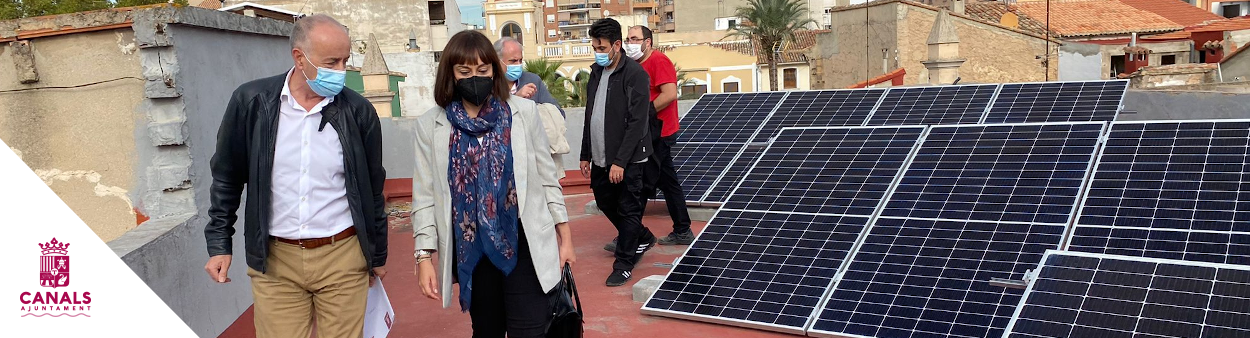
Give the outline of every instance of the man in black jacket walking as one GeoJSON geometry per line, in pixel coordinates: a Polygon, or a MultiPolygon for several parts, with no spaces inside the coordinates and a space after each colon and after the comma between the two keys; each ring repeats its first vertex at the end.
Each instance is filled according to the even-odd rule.
{"type": "Polygon", "coordinates": [[[642,197],[645,184],[643,173],[645,164],[652,151],[649,133],[650,122],[649,77],[643,68],[634,60],[624,56],[621,25],[616,21],[608,18],[596,21],[589,29],[596,60],[588,82],[587,111],[582,142],[580,167],[583,175],[591,178],[591,185],[598,206],[618,230],[618,239],[612,272],[606,280],[608,286],[623,286],[632,276],[632,270],[644,253],[656,244],[656,237],[640,222],[647,201],[642,197]]]}
{"type": "Polygon", "coordinates": [[[247,266],[253,293],[257,337],[309,337],[315,316],[319,337],[362,337],[368,286],[386,274],[387,244],[387,218],[382,191],[386,173],[382,167],[381,133],[377,113],[366,99],[351,90],[343,90],[346,63],[351,51],[346,28],[326,15],[314,15],[296,21],[291,37],[293,68],[285,74],[250,82],[239,87],[230,99],[218,133],[217,149],[210,162],[213,179],[208,223],[204,231],[210,258],[204,269],[218,283],[229,283],[228,271],[232,258],[232,240],[241,194],[247,189],[244,236],[247,266]]]}

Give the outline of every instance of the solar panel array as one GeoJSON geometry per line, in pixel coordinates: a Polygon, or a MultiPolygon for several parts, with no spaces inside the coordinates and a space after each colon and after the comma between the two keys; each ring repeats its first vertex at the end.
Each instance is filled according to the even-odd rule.
{"type": "Polygon", "coordinates": [[[789,332],[801,333],[851,249],[924,132],[924,127],[854,128],[790,128],[783,130],[764,153],[728,202],[707,225],[700,237],[683,256],[642,310],[647,313],[708,320],[789,332]],[[815,208],[804,205],[824,200],[815,208]],[[753,198],[757,194],[770,197],[753,198]]]}
{"type": "Polygon", "coordinates": [[[1020,279],[1028,269],[1036,265],[1046,250],[1060,247],[1067,223],[1074,210],[1084,176],[1093,161],[1104,123],[1068,123],[1056,124],[933,126],[884,208],[879,219],[873,225],[808,333],[819,335],[849,335],[873,337],[1000,337],[1022,292],[989,285],[992,278],[1020,279]]]}
{"type": "Polygon", "coordinates": [[[1250,176],[1250,120],[1125,122],[1103,123],[1114,120],[1126,85],[1123,80],[1073,83],[986,85],[851,91],[794,92],[787,94],[730,160],[705,165],[728,168],[708,187],[704,202],[724,201],[721,208],[642,310],[646,313],[816,336],[864,337],[1241,337],[1250,333],[1250,176]],[[825,125],[851,124],[862,115],[865,127],[829,127],[825,125]],[[1002,281],[1023,281],[1030,291],[1009,287],[1002,281]],[[916,126],[888,126],[893,123],[920,123],[916,126]]]}
{"type": "MultiPolygon", "coordinates": [[[[722,203],[767,142],[782,128],[791,127],[920,125],[995,123],[1033,122],[1114,121],[1127,80],[1102,81],[974,85],[779,92],[705,95],[683,118],[678,147],[686,143],[730,143],[738,145],[741,154],[727,166],[715,168],[697,175],[688,175],[683,182],[689,201],[697,203],[722,203]]],[[[695,161],[725,163],[726,159],[703,159],[704,155],[697,155],[695,161]]],[[[686,159],[674,158],[679,165],[686,159]]]]}
{"type": "Polygon", "coordinates": [[[1047,253],[1011,324],[1006,338],[1146,337],[1165,338],[1218,337],[1250,337],[1250,321],[1245,320],[1250,310],[1250,266],[1218,264],[1085,253],[1052,251],[1047,253]]]}

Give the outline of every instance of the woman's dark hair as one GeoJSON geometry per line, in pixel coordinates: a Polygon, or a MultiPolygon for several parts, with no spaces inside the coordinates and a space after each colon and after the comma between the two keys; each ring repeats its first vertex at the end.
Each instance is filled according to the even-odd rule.
{"type": "Polygon", "coordinates": [[[614,43],[618,41],[622,41],[622,34],[621,25],[616,20],[609,18],[606,18],[595,21],[589,29],[589,37],[596,39],[606,39],[610,43],[614,43]]]}
{"type": "Polygon", "coordinates": [[[510,84],[504,75],[505,69],[488,37],[477,31],[465,30],[454,35],[448,42],[442,52],[439,62],[434,87],[434,95],[437,106],[446,107],[452,102],[458,99],[455,91],[456,81],[454,70],[457,65],[483,63],[492,65],[493,71],[494,88],[492,92],[493,96],[501,101],[505,101],[509,98],[510,84]]]}

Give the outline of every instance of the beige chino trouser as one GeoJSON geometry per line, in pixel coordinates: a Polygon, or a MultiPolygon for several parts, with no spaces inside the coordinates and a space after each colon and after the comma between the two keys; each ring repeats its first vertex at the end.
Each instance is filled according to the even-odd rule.
{"type": "Polygon", "coordinates": [[[263,273],[249,268],[254,299],[254,315],[257,338],[308,338],[312,332],[314,315],[318,336],[339,338],[362,337],[368,288],[368,268],[358,239],[354,236],[312,249],[304,249],[296,245],[270,240],[267,264],[268,273],[263,273]]]}

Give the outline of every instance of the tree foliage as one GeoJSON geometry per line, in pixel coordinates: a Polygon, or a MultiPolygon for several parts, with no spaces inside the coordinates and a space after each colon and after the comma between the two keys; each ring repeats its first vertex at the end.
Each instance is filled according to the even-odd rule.
{"type": "Polygon", "coordinates": [[[755,42],[757,53],[764,53],[769,65],[769,72],[770,90],[777,90],[777,70],[776,49],[786,43],[794,43],[796,31],[806,30],[809,25],[814,24],[814,20],[810,19],[808,10],[803,0],[749,0],[748,5],[736,8],[736,16],[742,20],[728,35],[749,39],[755,42]]]}
{"type": "MultiPolygon", "coordinates": [[[[0,20],[8,20],[21,18],[63,14],[114,8],[169,3],[169,0],[118,0],[114,2],[106,0],[0,0],[0,20]]],[[[188,6],[188,0],[173,0],[174,5],[188,6]]]]}

